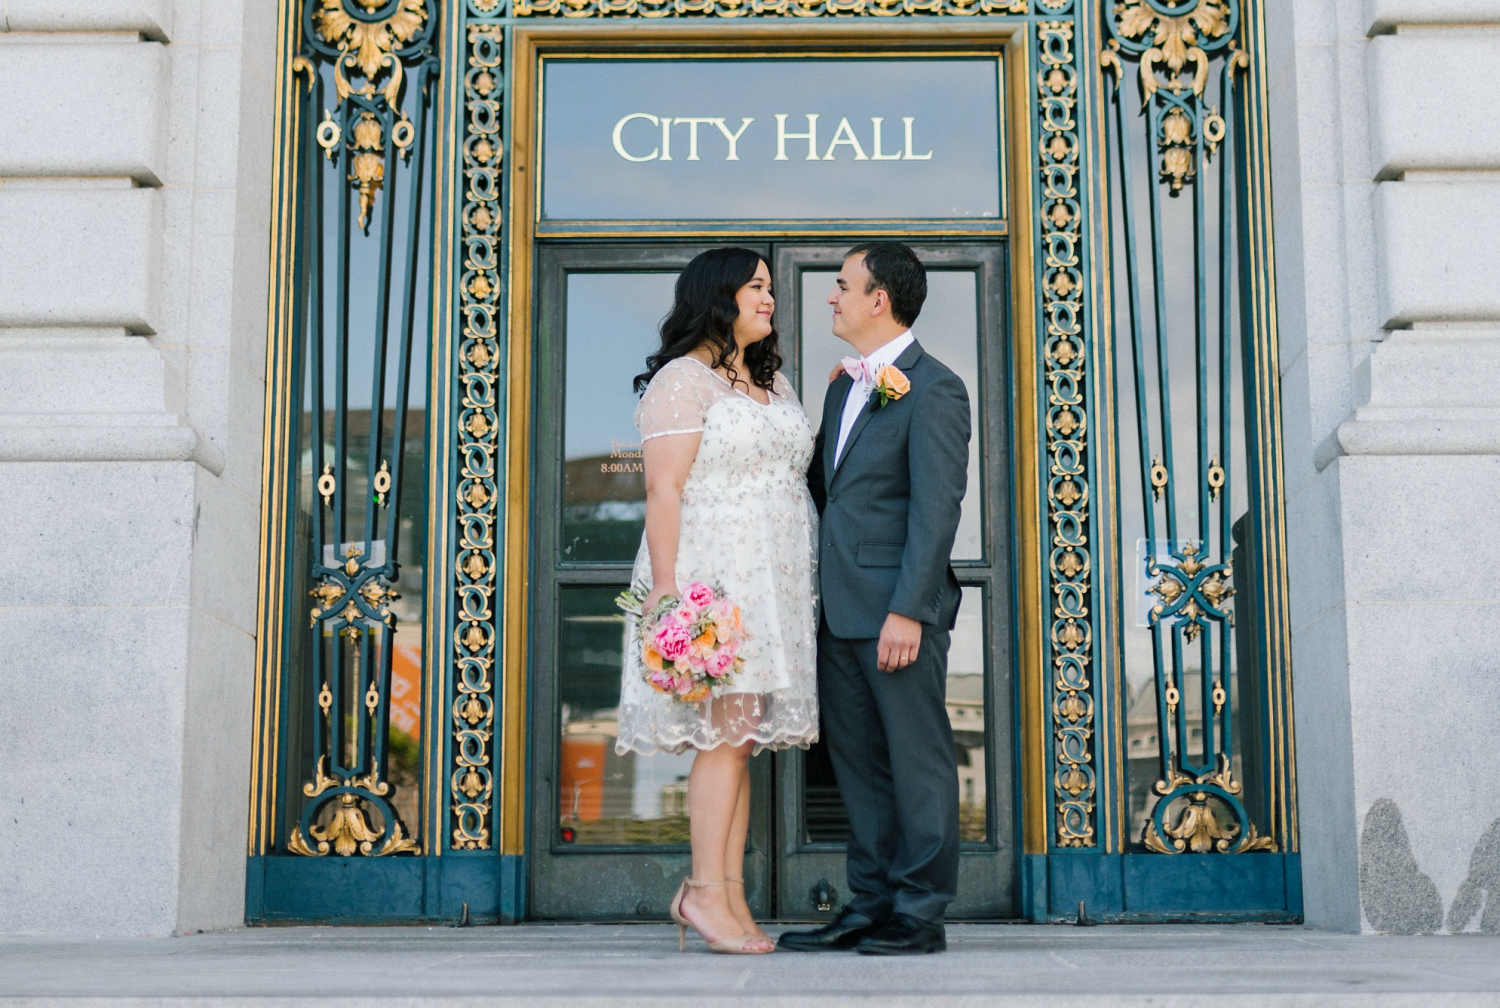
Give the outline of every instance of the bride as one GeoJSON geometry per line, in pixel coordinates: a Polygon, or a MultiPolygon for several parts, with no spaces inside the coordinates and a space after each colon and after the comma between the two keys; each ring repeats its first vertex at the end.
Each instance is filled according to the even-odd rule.
{"type": "MultiPolygon", "coordinates": [[[[661,327],[661,345],[634,384],[644,394],[634,417],[642,438],[647,499],[645,534],[634,565],[633,581],[651,586],[641,611],[695,582],[719,586],[741,610],[746,639],[740,651],[744,666],[718,694],[694,703],[652,689],[640,647],[626,646],[616,752],[696,751],[688,788],[692,870],[671,903],[681,942],[687,926],[693,927],[716,953],[755,954],[772,952],[775,945],[755,923],[744,894],[743,864],[750,809],[749,757],[762,749],[805,748],[817,738],[815,584],[816,515],[805,482],[814,440],[811,423],[786,378],[780,373],[769,267],[756,251],[722,247],[701,253],[676,281],[674,305],[661,327]]],[[[634,620],[627,627],[627,641],[634,641],[634,620]]]]}

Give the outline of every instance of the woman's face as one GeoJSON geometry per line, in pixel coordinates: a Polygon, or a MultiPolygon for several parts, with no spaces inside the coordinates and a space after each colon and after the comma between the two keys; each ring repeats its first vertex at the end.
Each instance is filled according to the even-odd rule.
{"type": "Polygon", "coordinates": [[[768,337],[772,331],[772,315],[775,303],[771,291],[771,280],[767,263],[760,261],[752,278],[737,291],[736,298],[739,309],[739,315],[735,323],[734,332],[737,344],[743,347],[768,337]]]}

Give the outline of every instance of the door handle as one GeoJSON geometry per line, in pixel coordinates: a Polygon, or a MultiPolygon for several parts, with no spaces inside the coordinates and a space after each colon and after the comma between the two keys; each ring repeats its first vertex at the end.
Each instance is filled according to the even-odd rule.
{"type": "Polygon", "coordinates": [[[810,892],[811,903],[817,912],[824,913],[829,912],[833,909],[838,897],[837,889],[826,879],[820,879],[813,887],[810,892]]]}

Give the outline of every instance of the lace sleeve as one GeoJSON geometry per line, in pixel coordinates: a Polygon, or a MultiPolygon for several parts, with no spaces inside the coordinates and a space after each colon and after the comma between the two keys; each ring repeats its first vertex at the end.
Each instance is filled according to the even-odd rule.
{"type": "Polygon", "coordinates": [[[799,405],[800,401],[790,382],[781,371],[776,371],[771,391],[778,397],[799,405]]]}
{"type": "Polygon", "coordinates": [[[707,389],[691,365],[675,359],[665,365],[651,380],[634,414],[634,421],[644,441],[658,436],[702,432],[704,423],[704,415],[711,399],[707,389]]]}

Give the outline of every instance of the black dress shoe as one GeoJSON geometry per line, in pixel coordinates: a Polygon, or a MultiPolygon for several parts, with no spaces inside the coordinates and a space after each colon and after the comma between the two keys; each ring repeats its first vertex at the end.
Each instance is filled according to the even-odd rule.
{"type": "Polygon", "coordinates": [[[784,932],[777,942],[779,948],[798,951],[842,951],[854,948],[857,943],[881,930],[886,922],[873,920],[845,906],[831,922],[815,930],[784,932]]]}
{"type": "Polygon", "coordinates": [[[945,932],[942,923],[930,923],[906,914],[896,913],[880,930],[858,942],[854,951],[868,955],[918,955],[938,952],[946,950],[945,932]]]}

